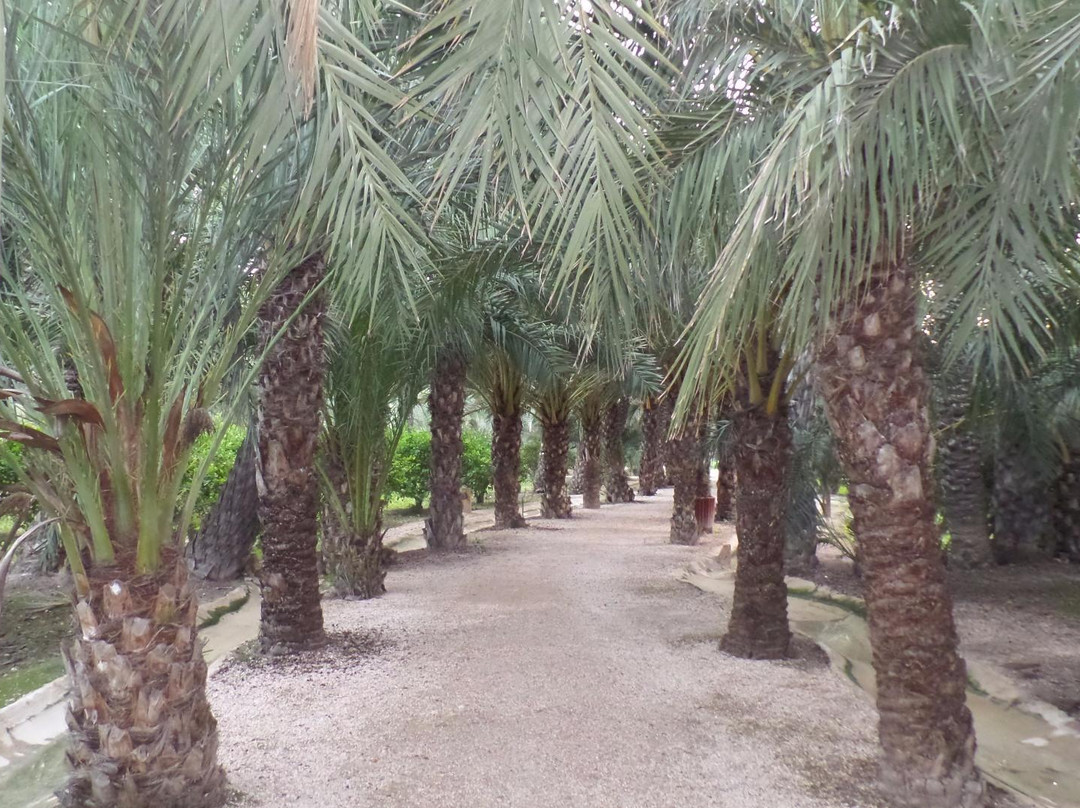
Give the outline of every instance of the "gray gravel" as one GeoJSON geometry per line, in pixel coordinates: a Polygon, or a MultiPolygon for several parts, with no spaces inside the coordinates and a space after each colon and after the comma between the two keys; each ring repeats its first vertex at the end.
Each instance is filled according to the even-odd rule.
{"type": "Polygon", "coordinates": [[[347,638],[343,645],[301,665],[268,667],[232,664],[213,677],[209,688],[221,729],[221,758],[244,806],[483,808],[487,806],[613,808],[878,806],[873,787],[875,713],[865,697],[827,668],[813,649],[803,649],[802,658],[780,663],[741,661],[722,655],[716,648],[726,617],[717,600],[671,578],[703,549],[666,545],[670,492],[647,501],[576,513],[571,522],[533,521],[533,530],[479,533],[480,547],[462,556],[412,561],[390,570],[387,595],[375,602],[326,601],[327,628],[347,638]]]}

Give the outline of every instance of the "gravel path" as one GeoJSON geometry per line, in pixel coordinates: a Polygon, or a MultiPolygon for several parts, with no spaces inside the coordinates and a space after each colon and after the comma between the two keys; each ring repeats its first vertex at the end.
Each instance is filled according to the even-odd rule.
{"type": "Polygon", "coordinates": [[[879,805],[873,791],[875,714],[864,696],[828,669],[815,649],[803,649],[802,658],[782,663],[740,661],[720,654],[716,646],[726,618],[714,598],[673,580],[672,574],[704,550],[666,545],[670,491],[648,501],[577,512],[570,522],[536,521],[530,530],[479,533],[480,547],[464,555],[408,561],[390,571],[387,596],[370,602],[329,601],[325,605],[328,628],[338,636],[337,646],[304,663],[263,667],[238,662],[223,668],[209,683],[221,730],[221,757],[243,806],[483,808],[653,808],[787,808],[879,805]]]}

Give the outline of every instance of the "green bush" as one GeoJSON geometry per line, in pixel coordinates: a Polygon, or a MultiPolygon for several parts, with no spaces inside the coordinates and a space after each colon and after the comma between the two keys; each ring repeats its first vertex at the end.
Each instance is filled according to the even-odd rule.
{"type": "Polygon", "coordinates": [[[534,479],[539,464],[542,441],[540,433],[535,432],[522,443],[520,454],[520,477],[523,482],[534,479]]]}
{"type": "MultiPolygon", "coordinates": [[[[192,528],[198,530],[202,520],[210,511],[218,499],[227,478],[233,466],[246,433],[246,427],[232,424],[226,431],[208,468],[201,485],[193,513],[192,528]]],[[[190,461],[182,482],[179,504],[183,506],[189,493],[193,475],[203,462],[209,453],[213,442],[213,436],[204,434],[197,439],[192,448],[190,461]]]]}
{"type": "Polygon", "coordinates": [[[430,432],[425,429],[406,428],[402,435],[393,458],[387,487],[389,492],[412,500],[418,510],[423,507],[423,501],[429,491],[431,440],[430,432]]]}
{"type": "Polygon", "coordinates": [[[21,464],[23,453],[23,446],[13,441],[7,441],[4,451],[0,452],[0,486],[13,485],[19,481],[18,468],[21,464]]]}
{"type": "Polygon", "coordinates": [[[482,504],[488,490],[492,483],[491,437],[485,433],[477,430],[470,430],[463,433],[464,449],[462,475],[463,485],[471,490],[476,503],[482,504]]]}

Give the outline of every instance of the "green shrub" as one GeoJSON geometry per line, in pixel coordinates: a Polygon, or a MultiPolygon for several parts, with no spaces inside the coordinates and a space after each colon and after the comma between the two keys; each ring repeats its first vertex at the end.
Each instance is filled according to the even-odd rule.
{"type": "Polygon", "coordinates": [[[476,503],[482,504],[492,481],[491,436],[478,430],[468,430],[463,434],[464,448],[462,476],[462,484],[471,490],[476,503]]]}
{"type": "Polygon", "coordinates": [[[23,446],[13,441],[7,441],[3,451],[0,451],[0,486],[13,485],[19,481],[18,468],[21,464],[23,453],[23,446]]]}
{"type": "Polygon", "coordinates": [[[430,432],[425,429],[406,428],[402,435],[393,458],[387,487],[389,492],[412,500],[418,510],[423,507],[423,501],[429,491],[431,440],[430,432]]]}
{"type": "Polygon", "coordinates": [[[520,455],[520,477],[522,481],[533,480],[538,469],[542,444],[541,434],[535,432],[522,443],[520,455]]]}
{"type": "MultiPolygon", "coordinates": [[[[218,499],[227,478],[233,466],[246,433],[246,427],[232,424],[227,430],[221,441],[202,481],[194,509],[192,527],[197,530],[218,499]]],[[[209,453],[213,442],[213,436],[204,434],[199,437],[193,445],[189,464],[182,481],[181,493],[179,503],[183,505],[189,493],[192,477],[209,453]]]]}

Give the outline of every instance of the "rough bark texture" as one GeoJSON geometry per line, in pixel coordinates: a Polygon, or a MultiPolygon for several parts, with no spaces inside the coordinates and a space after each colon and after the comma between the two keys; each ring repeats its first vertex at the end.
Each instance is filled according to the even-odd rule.
{"type": "MultiPolygon", "coordinates": [[[[792,438],[792,445],[789,475],[789,495],[785,534],[785,567],[789,574],[808,576],[817,565],[818,530],[820,521],[817,504],[817,469],[809,447],[813,440],[811,432],[815,418],[816,400],[811,384],[805,383],[794,392],[788,417],[792,438]]],[[[807,377],[809,370],[809,356],[800,359],[792,371],[793,378],[807,377]]]]}
{"type": "Polygon", "coordinates": [[[581,416],[582,441],[579,446],[579,452],[583,455],[582,464],[582,485],[583,507],[587,509],[596,509],[601,507],[601,496],[603,445],[603,419],[600,413],[593,417],[581,416]]]}
{"type": "MultiPolygon", "coordinates": [[[[393,553],[382,546],[384,532],[381,522],[381,502],[375,524],[369,531],[359,532],[342,523],[335,508],[326,502],[322,510],[322,555],[327,573],[331,576],[336,593],[347,598],[368,599],[377,597],[385,593],[386,558],[393,553]]],[[[351,503],[346,475],[340,463],[328,448],[327,453],[327,476],[341,502],[351,503]]]]}
{"type": "Polygon", "coordinates": [[[956,566],[967,568],[982,566],[992,561],[988,519],[989,507],[988,494],[982,466],[983,453],[977,436],[968,425],[972,380],[970,368],[962,366],[950,370],[947,378],[937,385],[936,419],[937,423],[937,475],[946,525],[951,535],[950,560],[956,566]]]}
{"type": "MultiPolygon", "coordinates": [[[[665,448],[665,465],[674,487],[674,496],[669,538],[672,544],[696,545],[700,534],[695,513],[695,500],[699,495],[703,450],[701,435],[701,424],[696,421],[689,421],[678,434],[668,439],[665,448]]],[[[673,400],[677,395],[677,389],[670,393],[673,400]]]]}
{"type": "Polygon", "coordinates": [[[567,468],[570,443],[570,426],[567,418],[542,422],[542,438],[541,471],[543,483],[541,502],[541,517],[565,519],[571,517],[571,502],[567,484],[567,468]]]}
{"type": "Polygon", "coordinates": [[[586,464],[586,455],[584,451],[584,438],[578,444],[574,466],[569,485],[569,493],[573,495],[583,495],[584,483],[586,464]]]}
{"type": "Polygon", "coordinates": [[[72,683],[72,699],[67,716],[72,738],[67,757],[74,770],[66,788],[58,794],[62,804],[74,808],[216,808],[226,800],[224,772],[217,763],[218,729],[205,695],[206,669],[196,631],[197,601],[187,579],[186,563],[175,557],[157,574],[136,576],[129,564],[89,569],[89,595],[76,603],[77,632],[71,649],[64,654],[72,683]]]}
{"type": "MultiPolygon", "coordinates": [[[[736,531],[738,542],[734,597],[727,632],[721,642],[721,649],[730,654],[749,659],[779,659],[787,657],[790,640],[787,612],[787,590],[784,580],[784,557],[789,465],[791,458],[791,435],[786,408],[782,405],[771,415],[763,406],[747,406],[734,412],[735,432],[734,458],[738,470],[736,531]]],[[[774,371],[780,360],[776,355],[773,365],[774,371]]]]}
{"type": "Polygon", "coordinates": [[[1056,541],[1056,552],[1074,562],[1080,562],[1080,456],[1071,453],[1064,463],[1055,485],[1055,497],[1053,513],[1053,523],[1056,541]]]}
{"type": "Polygon", "coordinates": [[[429,548],[437,551],[462,549],[465,545],[461,492],[461,474],[463,450],[462,429],[466,392],[466,362],[456,351],[445,349],[438,352],[432,380],[429,404],[431,436],[431,494],[429,516],[425,523],[425,536],[429,548]]]}
{"type": "Polygon", "coordinates": [[[994,462],[993,489],[994,550],[1001,563],[1024,563],[1041,560],[1048,557],[1046,536],[1050,529],[1051,513],[1050,485],[1033,466],[1033,462],[1025,454],[1026,448],[1015,444],[1003,437],[999,442],[994,462]]]}
{"type": "Polygon", "coordinates": [[[736,471],[734,459],[726,452],[720,454],[718,462],[718,476],[715,495],[716,499],[716,511],[715,518],[717,522],[730,521],[734,518],[735,512],[736,471]]]}
{"type": "MultiPolygon", "coordinates": [[[[264,653],[286,653],[318,646],[325,642],[319,587],[317,547],[319,484],[315,466],[315,454],[320,432],[320,413],[323,405],[324,341],[322,322],[325,312],[325,297],[320,293],[303,307],[266,356],[259,378],[257,481],[259,497],[259,518],[262,525],[261,617],[260,644],[264,653]]],[[[260,333],[264,344],[294,315],[325,274],[325,264],[318,254],[299,264],[284,278],[260,311],[260,333]]]]}
{"type": "Polygon", "coordinates": [[[492,412],[493,426],[492,450],[495,524],[495,529],[510,529],[527,527],[527,523],[521,513],[520,502],[520,482],[521,412],[519,408],[512,408],[507,412],[492,412]]]}
{"type": "Polygon", "coordinates": [[[606,498],[609,503],[618,503],[634,501],[634,492],[628,482],[625,466],[623,439],[629,412],[629,401],[625,398],[620,398],[609,405],[604,416],[604,455],[605,463],[604,486],[606,490],[606,498]]]}
{"type": "Polygon", "coordinates": [[[650,395],[644,399],[642,407],[642,452],[639,473],[639,488],[641,495],[654,496],[663,483],[663,453],[665,437],[670,420],[670,407],[666,398],[661,401],[650,395]]]}
{"type": "Polygon", "coordinates": [[[250,427],[237,454],[235,462],[228,475],[219,497],[197,533],[188,545],[189,560],[195,575],[206,579],[217,581],[233,580],[242,577],[247,566],[259,530],[258,507],[258,492],[255,469],[256,447],[256,430],[250,427]]]}
{"type": "Polygon", "coordinates": [[[880,267],[872,284],[840,316],[818,359],[819,381],[841,460],[849,477],[849,497],[864,578],[871,641],[878,688],[879,734],[883,750],[881,771],[883,791],[902,808],[968,808],[984,805],[985,787],[974,765],[975,740],[971,716],[965,703],[966,671],[959,653],[933,500],[932,460],[934,448],[928,409],[928,383],[916,343],[917,293],[913,271],[902,265],[880,267]]]}

